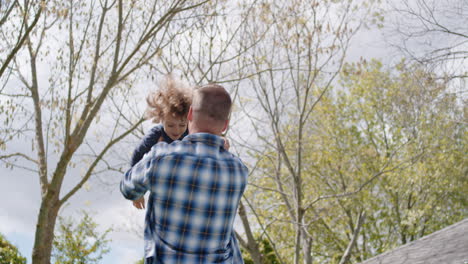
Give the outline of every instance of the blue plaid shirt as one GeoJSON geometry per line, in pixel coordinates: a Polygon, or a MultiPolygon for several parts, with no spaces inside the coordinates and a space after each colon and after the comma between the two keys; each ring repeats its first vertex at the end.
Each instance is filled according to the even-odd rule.
{"type": "Polygon", "coordinates": [[[154,146],[148,154],[125,174],[120,186],[121,192],[127,199],[135,200],[143,196],[146,191],[150,191],[145,220],[145,255],[154,263],[243,263],[239,245],[234,235],[233,224],[239,202],[247,183],[248,170],[241,160],[223,148],[224,140],[220,137],[206,133],[189,134],[181,141],[176,141],[171,144],[161,142],[154,146]]]}

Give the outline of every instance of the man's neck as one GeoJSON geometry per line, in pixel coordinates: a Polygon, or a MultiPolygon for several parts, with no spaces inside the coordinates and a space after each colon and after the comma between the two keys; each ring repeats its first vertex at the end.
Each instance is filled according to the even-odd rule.
{"type": "Polygon", "coordinates": [[[217,132],[207,129],[203,129],[191,128],[193,129],[189,130],[189,134],[202,133],[207,133],[219,136],[221,136],[222,133],[220,132],[217,133],[217,132]]]}
{"type": "Polygon", "coordinates": [[[190,120],[188,125],[189,131],[190,134],[199,133],[209,133],[214,135],[221,136],[224,129],[224,126],[218,122],[217,122],[210,120],[205,120],[199,119],[197,120],[191,121],[190,120]]]}
{"type": "Polygon", "coordinates": [[[209,133],[214,135],[221,136],[222,132],[223,131],[218,131],[219,129],[214,128],[216,127],[202,126],[197,126],[197,124],[191,123],[189,123],[189,134],[202,133],[209,133]]]}

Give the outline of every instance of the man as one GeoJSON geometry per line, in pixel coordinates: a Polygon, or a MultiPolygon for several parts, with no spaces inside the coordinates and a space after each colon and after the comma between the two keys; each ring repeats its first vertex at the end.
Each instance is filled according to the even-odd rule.
{"type": "Polygon", "coordinates": [[[247,183],[247,169],[241,160],[224,149],[221,134],[228,126],[231,103],[231,98],[222,86],[212,84],[195,89],[192,103],[188,115],[188,123],[189,135],[182,140],[168,144],[164,142],[156,144],[146,156],[125,174],[120,186],[121,192],[127,199],[134,200],[141,198],[146,191],[150,191],[145,222],[145,263],[243,263],[239,247],[233,231],[233,224],[239,202],[247,183]]]}

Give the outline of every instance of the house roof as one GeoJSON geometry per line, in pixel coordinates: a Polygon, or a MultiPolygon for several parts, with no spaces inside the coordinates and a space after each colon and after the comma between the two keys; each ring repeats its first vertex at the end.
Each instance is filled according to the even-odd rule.
{"type": "Polygon", "coordinates": [[[442,264],[468,264],[468,217],[466,219],[414,241],[369,259],[360,264],[442,264]]]}

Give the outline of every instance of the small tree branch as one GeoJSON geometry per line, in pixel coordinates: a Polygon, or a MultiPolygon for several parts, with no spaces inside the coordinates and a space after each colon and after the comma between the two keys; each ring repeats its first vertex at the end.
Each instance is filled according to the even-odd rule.
{"type": "Polygon", "coordinates": [[[18,157],[18,156],[23,158],[36,164],[38,164],[38,161],[30,157],[23,153],[11,153],[13,154],[2,155],[0,156],[0,160],[5,159],[6,159],[14,157],[18,157]]]}
{"type": "MultiPolygon", "coordinates": [[[[45,0],[42,0],[39,5],[39,9],[35,16],[33,21],[31,25],[27,27],[27,28],[24,34],[20,39],[20,40],[10,52],[0,68],[0,76],[2,76],[12,59],[16,56],[17,52],[21,49],[25,41],[27,40],[30,33],[34,28],[39,20],[40,17],[42,12],[42,9],[45,8],[45,0]]],[[[27,24],[27,14],[28,13],[24,14],[24,21],[23,23],[27,24]]]]}
{"type": "Polygon", "coordinates": [[[359,235],[360,230],[365,220],[365,212],[361,211],[359,214],[357,222],[355,227],[354,230],[352,238],[347,247],[339,263],[340,264],[344,264],[349,262],[353,248],[355,247],[357,239],[359,235]]]}

